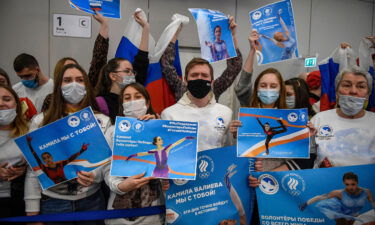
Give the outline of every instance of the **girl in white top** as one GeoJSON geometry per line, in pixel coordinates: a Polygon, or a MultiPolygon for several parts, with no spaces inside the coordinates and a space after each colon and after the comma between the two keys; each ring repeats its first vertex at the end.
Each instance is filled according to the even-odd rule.
{"type": "MultiPolygon", "coordinates": [[[[35,174],[29,169],[26,177],[25,194],[26,211],[27,215],[46,214],[65,212],[84,211],[101,210],[105,209],[105,203],[103,195],[100,188],[100,183],[103,179],[102,174],[102,167],[91,172],[79,171],[78,178],[70,181],[59,184],[47,190],[42,191],[35,174]]],[[[34,118],[30,126],[30,131],[46,125],[91,105],[95,113],[98,109],[87,74],[79,65],[70,64],[63,67],[55,82],[54,92],[53,92],[51,105],[46,112],[38,115],[34,118]]],[[[110,125],[110,119],[102,114],[96,114],[96,117],[104,133],[110,125]]],[[[83,221],[79,224],[104,224],[104,221],[83,221]]],[[[59,223],[45,223],[48,224],[61,224],[59,223]]],[[[73,222],[62,224],[75,224],[73,222]]]]}
{"type": "MultiPolygon", "coordinates": [[[[164,204],[164,196],[162,193],[161,180],[148,177],[149,178],[144,178],[144,173],[126,178],[123,177],[109,176],[109,168],[107,168],[105,179],[111,190],[111,192],[108,204],[108,209],[121,209],[138,208],[162,205],[164,204]]],[[[156,119],[157,117],[156,113],[152,109],[150,97],[146,89],[140,83],[132,83],[125,86],[122,92],[121,98],[123,103],[119,110],[121,115],[122,116],[138,118],[140,120],[156,119]]],[[[164,215],[153,215],[151,216],[147,216],[107,220],[106,224],[110,225],[129,224],[148,224],[152,225],[156,224],[164,224],[164,215]]],[[[110,140],[111,146],[113,146],[113,142],[114,126],[112,126],[107,133],[108,137],[107,139],[110,140]]]]}
{"type": "Polygon", "coordinates": [[[0,212],[1,210],[0,217],[23,216],[24,212],[23,192],[24,176],[26,169],[26,163],[20,150],[13,139],[27,133],[28,129],[28,125],[23,116],[19,99],[15,91],[8,86],[4,86],[0,85],[0,212]]]}

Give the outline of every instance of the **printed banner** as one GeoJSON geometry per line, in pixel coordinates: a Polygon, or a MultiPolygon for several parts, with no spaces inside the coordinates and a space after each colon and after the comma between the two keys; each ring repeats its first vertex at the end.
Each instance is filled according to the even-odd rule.
{"type": "Polygon", "coordinates": [[[237,155],[241,157],[280,158],[309,158],[309,130],[307,127],[308,116],[307,109],[270,109],[248,108],[240,108],[239,115],[239,119],[242,123],[242,126],[238,128],[237,149],[237,155]]]}
{"type": "Polygon", "coordinates": [[[197,23],[197,27],[201,49],[201,57],[205,59],[210,62],[214,62],[230,58],[238,56],[237,55],[233,41],[233,39],[229,25],[229,19],[226,15],[219,11],[207,9],[200,9],[190,8],[189,10],[192,14],[197,23]]]}
{"type": "Polygon", "coordinates": [[[255,191],[248,186],[248,178],[250,170],[251,159],[240,158],[236,157],[235,146],[221,148],[203,151],[198,153],[198,161],[197,178],[195,181],[177,180],[172,181],[169,189],[166,194],[166,215],[168,224],[231,224],[239,224],[241,225],[250,224],[252,212],[250,204],[255,191]]]}
{"type": "Polygon", "coordinates": [[[86,12],[91,14],[95,14],[94,10],[98,11],[100,13],[104,16],[106,17],[119,19],[121,18],[120,5],[120,0],[69,0],[69,3],[71,7],[80,11],[86,12]]]}
{"type": "Polygon", "coordinates": [[[78,171],[91,171],[109,162],[111,154],[111,150],[95,117],[90,106],[77,112],[15,139],[16,143],[23,153],[32,170],[37,173],[39,181],[43,190],[77,177],[78,171]]]}
{"type": "Polygon", "coordinates": [[[273,224],[304,225],[321,224],[327,225],[342,224],[352,224],[356,225],[365,224],[375,224],[375,204],[372,193],[375,193],[375,174],[368,171],[375,171],[375,164],[370,165],[343,167],[337,167],[329,168],[279,172],[260,172],[253,174],[262,182],[256,190],[259,210],[260,224],[270,225],[273,224]]]}
{"type": "Polygon", "coordinates": [[[258,49],[257,53],[258,65],[282,61],[298,57],[297,39],[292,4],[290,0],[285,0],[264,6],[249,13],[252,28],[258,31],[260,38],[261,49],[258,49]]]}
{"type": "Polygon", "coordinates": [[[133,118],[121,117],[116,117],[112,163],[111,176],[123,176],[127,177],[140,174],[145,173],[144,177],[153,177],[171,179],[195,179],[196,164],[197,156],[197,147],[198,123],[194,122],[187,122],[160,120],[155,120],[141,121],[133,118]]]}

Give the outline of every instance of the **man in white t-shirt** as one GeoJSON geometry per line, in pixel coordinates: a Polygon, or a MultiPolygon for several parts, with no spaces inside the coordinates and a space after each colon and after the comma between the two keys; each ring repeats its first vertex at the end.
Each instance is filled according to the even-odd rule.
{"type": "Polygon", "coordinates": [[[186,65],[185,72],[184,82],[186,82],[188,90],[177,103],[172,106],[165,109],[161,114],[161,118],[165,120],[175,120],[184,121],[199,122],[198,143],[198,150],[200,151],[215,148],[223,147],[226,143],[229,124],[232,116],[232,110],[226,106],[217,103],[212,91],[213,77],[213,69],[209,62],[200,58],[194,58],[186,65]]]}
{"type": "Polygon", "coordinates": [[[41,70],[37,61],[34,56],[24,53],[22,53],[16,57],[13,64],[15,72],[21,80],[21,82],[16,83],[13,88],[19,97],[26,97],[30,99],[36,108],[38,112],[40,112],[45,98],[47,95],[53,92],[53,80],[45,76],[41,70]]]}

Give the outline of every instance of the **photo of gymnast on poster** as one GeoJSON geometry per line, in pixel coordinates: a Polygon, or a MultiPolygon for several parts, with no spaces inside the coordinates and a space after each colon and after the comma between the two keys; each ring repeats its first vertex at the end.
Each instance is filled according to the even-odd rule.
{"type": "Polygon", "coordinates": [[[207,9],[196,9],[190,8],[189,10],[193,16],[196,21],[201,49],[201,57],[205,59],[210,62],[214,62],[223,60],[237,56],[234,45],[231,31],[229,27],[229,18],[224,14],[218,11],[207,9]]]}
{"type": "Polygon", "coordinates": [[[170,179],[195,179],[195,167],[196,169],[198,123],[192,122],[187,122],[160,120],[141,121],[133,118],[123,117],[116,117],[115,131],[114,135],[113,158],[110,175],[127,177],[144,173],[144,177],[150,177],[170,179]]]}
{"type": "Polygon", "coordinates": [[[250,167],[249,158],[237,158],[234,146],[207,150],[198,153],[197,172],[197,177],[195,181],[179,180],[172,181],[166,193],[166,220],[167,224],[180,225],[193,224],[246,225],[251,223],[252,207],[251,209],[252,196],[255,197],[254,189],[250,188],[247,182],[243,182],[248,179],[250,167]]]}
{"type": "Polygon", "coordinates": [[[238,130],[237,147],[237,156],[242,157],[279,158],[309,158],[309,130],[307,127],[308,118],[307,109],[270,109],[248,108],[240,108],[239,115],[239,119],[242,123],[238,130]]]}
{"type": "Polygon", "coordinates": [[[316,224],[335,225],[370,225],[375,224],[375,203],[374,199],[375,185],[375,174],[368,171],[375,171],[375,165],[364,165],[303,170],[294,171],[270,172],[255,172],[253,176],[258,178],[261,184],[256,189],[259,211],[260,224],[301,223],[308,225],[316,224]]]}
{"type": "Polygon", "coordinates": [[[285,0],[279,2],[273,3],[254,10],[249,13],[252,29],[256,30],[259,34],[260,39],[259,40],[261,48],[257,52],[257,57],[258,65],[266,64],[296,58],[298,57],[298,46],[293,11],[291,0],[285,0]]]}
{"type": "Polygon", "coordinates": [[[30,166],[38,177],[40,183],[43,190],[51,187],[63,182],[76,178],[79,171],[84,171],[89,172],[109,162],[110,163],[111,151],[98,122],[95,117],[90,107],[88,107],[29,133],[16,139],[15,142],[21,150],[30,166]]]}

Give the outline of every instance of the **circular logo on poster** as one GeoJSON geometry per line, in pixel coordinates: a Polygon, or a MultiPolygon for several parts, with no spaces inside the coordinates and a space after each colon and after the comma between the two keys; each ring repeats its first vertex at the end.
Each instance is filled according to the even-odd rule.
{"type": "Polygon", "coordinates": [[[80,119],[76,116],[71,116],[67,119],[69,120],[67,121],[69,126],[72,127],[77,127],[80,123],[80,119]]]}
{"type": "Polygon", "coordinates": [[[198,161],[197,166],[198,164],[199,177],[202,179],[207,179],[211,174],[214,170],[214,163],[211,157],[210,157],[206,155],[203,155],[198,158],[198,161]]]}
{"type": "Polygon", "coordinates": [[[255,20],[257,20],[261,18],[262,14],[260,11],[257,11],[253,13],[252,18],[255,20]]]}
{"type": "Polygon", "coordinates": [[[303,113],[300,113],[299,117],[302,122],[306,121],[308,117],[307,117],[306,113],[302,112],[303,113]]]}
{"type": "Polygon", "coordinates": [[[288,117],[288,121],[291,122],[296,122],[298,119],[298,115],[294,112],[290,113],[289,112],[287,119],[288,117]]]}
{"type": "Polygon", "coordinates": [[[268,174],[263,174],[259,177],[260,183],[259,187],[262,192],[269,195],[272,195],[278,192],[279,188],[279,185],[276,179],[272,176],[268,174]]]}
{"type": "Polygon", "coordinates": [[[133,128],[136,132],[140,132],[144,130],[144,126],[143,122],[138,121],[133,124],[133,128]]]}
{"type": "Polygon", "coordinates": [[[119,124],[118,127],[120,131],[125,132],[129,131],[131,127],[131,125],[130,121],[126,120],[122,120],[119,124]]]}
{"type": "Polygon", "coordinates": [[[281,181],[282,187],[283,189],[291,195],[293,196],[297,196],[301,194],[301,193],[305,191],[305,182],[303,178],[299,175],[294,173],[289,173],[284,176],[281,181]]]}
{"type": "Polygon", "coordinates": [[[80,113],[80,118],[85,121],[89,121],[91,117],[89,112],[85,110],[80,113]]]}
{"type": "Polygon", "coordinates": [[[270,8],[265,8],[264,11],[263,11],[266,16],[270,16],[272,12],[272,9],[270,8]]]}

